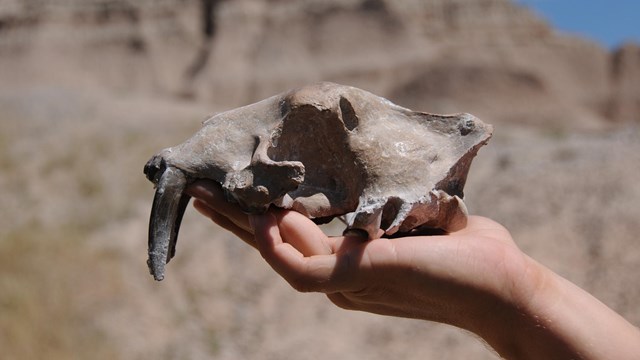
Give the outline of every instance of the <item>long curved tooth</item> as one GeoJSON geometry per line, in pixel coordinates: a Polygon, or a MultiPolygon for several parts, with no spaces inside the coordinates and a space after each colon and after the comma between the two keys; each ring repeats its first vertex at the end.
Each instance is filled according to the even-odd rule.
{"type": "Polygon", "coordinates": [[[164,279],[164,270],[165,266],[175,254],[176,243],[182,218],[190,197],[183,193],[187,183],[186,176],[181,170],[171,167],[167,167],[158,182],[150,217],[149,228],[148,258],[147,262],[149,269],[155,280],[160,281],[164,279]]]}

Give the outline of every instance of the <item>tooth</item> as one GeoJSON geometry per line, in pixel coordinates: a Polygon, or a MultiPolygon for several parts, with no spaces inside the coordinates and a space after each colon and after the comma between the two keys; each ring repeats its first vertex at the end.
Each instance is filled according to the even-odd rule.
{"type": "Polygon", "coordinates": [[[412,210],[413,204],[405,202],[401,204],[400,208],[398,209],[395,217],[392,223],[388,227],[385,231],[385,235],[392,235],[399,231],[401,225],[406,219],[408,215],[412,210]]]}
{"type": "Polygon", "coordinates": [[[347,214],[346,218],[347,222],[347,227],[343,233],[343,235],[356,234],[362,235],[366,238],[371,239],[378,237],[377,234],[380,227],[383,209],[383,207],[379,204],[373,204],[364,208],[359,206],[356,212],[347,214]]]}
{"type": "Polygon", "coordinates": [[[175,254],[175,248],[178,234],[183,215],[190,198],[189,196],[183,193],[187,183],[185,174],[179,169],[168,167],[161,176],[158,182],[151,213],[149,227],[149,257],[147,261],[150,272],[156,280],[160,281],[164,279],[164,267],[175,254]]]}

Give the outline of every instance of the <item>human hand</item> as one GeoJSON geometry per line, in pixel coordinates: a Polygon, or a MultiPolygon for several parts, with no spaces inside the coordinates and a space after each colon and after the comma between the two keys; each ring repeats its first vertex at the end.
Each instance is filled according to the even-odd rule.
{"type": "Polygon", "coordinates": [[[198,182],[187,190],[195,198],[194,205],[199,211],[258,250],[269,264],[298,291],[312,291],[325,293],[334,304],[346,309],[366,311],[386,315],[408,317],[443,322],[469,329],[483,323],[487,310],[500,302],[516,302],[528,296],[527,289],[513,287],[527,272],[527,263],[506,229],[492,220],[480,217],[470,217],[467,228],[455,233],[441,236],[424,236],[367,240],[354,236],[327,237],[311,220],[294,211],[273,210],[264,215],[247,216],[236,205],[226,202],[220,187],[212,182],[198,182]]]}
{"type": "Polygon", "coordinates": [[[635,359],[640,352],[640,332],[631,324],[586,292],[533,260],[518,249],[507,230],[499,224],[487,218],[471,216],[465,229],[448,235],[366,240],[355,236],[328,237],[311,220],[294,211],[270,210],[267,214],[246,216],[236,205],[227,202],[219,185],[209,181],[198,181],[187,188],[187,193],[195,198],[194,205],[201,213],[260,251],[264,259],[298,291],[324,293],[333,303],[342,308],[395,316],[415,318],[446,323],[466,329],[479,335],[506,359],[635,359]]]}

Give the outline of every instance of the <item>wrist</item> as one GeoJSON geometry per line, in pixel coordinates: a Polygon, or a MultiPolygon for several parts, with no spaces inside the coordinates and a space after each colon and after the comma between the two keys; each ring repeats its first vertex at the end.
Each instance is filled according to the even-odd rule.
{"type": "Polygon", "coordinates": [[[512,296],[497,297],[494,303],[493,312],[488,313],[483,325],[471,330],[480,336],[503,357],[509,359],[636,359],[640,349],[640,331],[627,321],[587,292],[538,263],[529,258],[527,271],[512,296]]]}
{"type": "Polygon", "coordinates": [[[510,276],[502,278],[503,286],[488,296],[480,315],[467,329],[473,332],[482,338],[505,359],[537,359],[542,357],[547,358],[570,358],[571,350],[563,339],[548,331],[542,309],[549,305],[544,302],[556,296],[555,274],[523,253],[519,270],[507,272],[510,276]],[[537,351],[544,349],[553,349],[552,353],[541,353],[537,351]]]}

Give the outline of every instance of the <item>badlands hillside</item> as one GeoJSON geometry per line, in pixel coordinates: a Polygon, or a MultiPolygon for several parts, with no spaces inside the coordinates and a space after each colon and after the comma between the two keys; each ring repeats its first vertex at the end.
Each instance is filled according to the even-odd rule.
{"type": "Polygon", "coordinates": [[[184,141],[209,114],[246,104],[305,83],[325,80],[362,87],[412,109],[433,112],[470,112],[495,126],[495,136],[474,162],[466,189],[466,201],[472,213],[491,217],[507,226],[524,252],[586,289],[634,323],[640,326],[640,286],[636,275],[640,267],[640,143],[640,46],[631,43],[611,52],[590,41],[557,33],[535,14],[507,0],[233,0],[142,0],[0,0],[0,348],[7,359],[390,359],[498,359],[474,336],[444,325],[344,311],[334,307],[320,294],[297,294],[266,265],[259,255],[188,208],[182,228],[177,257],[169,264],[166,281],[155,283],[145,267],[147,224],[154,189],[142,175],[142,166],[158,149],[184,141]]]}

